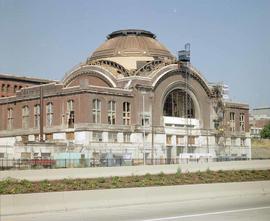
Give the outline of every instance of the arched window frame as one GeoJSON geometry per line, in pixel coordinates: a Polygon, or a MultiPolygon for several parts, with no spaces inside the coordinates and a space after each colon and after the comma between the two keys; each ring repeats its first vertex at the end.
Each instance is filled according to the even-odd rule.
{"type": "Polygon", "coordinates": [[[163,108],[163,115],[166,116],[172,117],[189,118],[195,118],[195,106],[193,100],[189,94],[189,93],[182,89],[174,89],[168,93],[165,99],[164,105],[163,108]]]}

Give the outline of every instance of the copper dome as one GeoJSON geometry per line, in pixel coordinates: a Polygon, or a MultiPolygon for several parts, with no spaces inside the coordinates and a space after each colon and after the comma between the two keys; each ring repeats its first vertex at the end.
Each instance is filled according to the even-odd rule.
{"type": "Polygon", "coordinates": [[[173,58],[173,56],[166,47],[162,45],[159,41],[156,40],[156,36],[152,33],[148,31],[135,29],[128,29],[126,30],[121,30],[113,32],[107,36],[107,40],[99,47],[95,50],[89,60],[103,59],[107,58],[118,57],[142,57],[163,58],[173,58]]]}

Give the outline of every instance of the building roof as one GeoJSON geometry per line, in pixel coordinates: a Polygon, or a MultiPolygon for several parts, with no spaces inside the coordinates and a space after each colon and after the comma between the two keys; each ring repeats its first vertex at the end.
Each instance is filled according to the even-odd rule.
{"type": "Polygon", "coordinates": [[[226,107],[237,108],[249,109],[249,104],[244,103],[235,101],[228,100],[224,100],[224,102],[226,106],[226,107]]]}
{"type": "Polygon", "coordinates": [[[150,37],[155,39],[156,37],[156,35],[149,31],[138,29],[124,29],[126,30],[121,30],[115,31],[108,35],[107,38],[108,39],[109,39],[119,36],[125,36],[130,35],[143,36],[150,37]]]}
{"type": "Polygon", "coordinates": [[[270,106],[268,107],[261,107],[255,108],[252,110],[270,110],[270,106]]]}
{"type": "Polygon", "coordinates": [[[107,36],[107,40],[99,47],[94,51],[89,60],[112,58],[113,57],[141,57],[164,58],[173,58],[173,56],[168,49],[157,40],[155,35],[151,32],[143,30],[133,29],[127,29],[125,30],[121,30],[113,32],[107,36]]]}
{"type": "Polygon", "coordinates": [[[0,73],[0,80],[2,79],[16,81],[32,83],[40,84],[44,84],[54,82],[56,81],[51,80],[38,78],[34,77],[29,77],[13,75],[13,74],[0,73]]]}

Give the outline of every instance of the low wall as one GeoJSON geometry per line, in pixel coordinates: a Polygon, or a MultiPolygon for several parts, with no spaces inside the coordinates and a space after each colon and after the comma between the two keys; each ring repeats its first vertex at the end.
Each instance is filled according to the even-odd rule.
{"type": "Polygon", "coordinates": [[[187,200],[192,200],[218,198],[233,196],[245,197],[248,195],[261,195],[270,194],[270,181],[259,181],[255,182],[228,183],[210,184],[187,185],[177,186],[153,187],[119,189],[96,190],[82,191],[59,192],[45,193],[26,194],[8,195],[1,195],[1,208],[0,206],[2,216],[8,220],[9,216],[28,214],[75,210],[84,209],[109,208],[113,207],[155,203],[168,202],[183,202],[187,200]]]}
{"type": "Polygon", "coordinates": [[[185,163],[170,165],[157,165],[135,166],[109,167],[83,168],[52,169],[20,170],[16,170],[0,171],[0,180],[9,178],[20,179],[26,179],[32,181],[45,180],[43,179],[52,180],[70,178],[93,178],[102,177],[121,176],[144,175],[147,173],[152,174],[157,174],[162,172],[167,174],[174,173],[180,170],[184,173],[187,172],[205,171],[209,169],[214,171],[221,170],[252,170],[250,169],[259,170],[270,169],[270,160],[250,160],[246,161],[234,161],[220,162],[198,163],[185,163]]]}

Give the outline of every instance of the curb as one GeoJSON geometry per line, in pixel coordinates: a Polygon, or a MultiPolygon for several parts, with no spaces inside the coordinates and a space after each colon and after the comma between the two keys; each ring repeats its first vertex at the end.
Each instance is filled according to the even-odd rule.
{"type": "Polygon", "coordinates": [[[60,211],[65,211],[85,209],[90,209],[129,206],[143,204],[149,204],[165,202],[183,202],[193,200],[217,198],[232,196],[263,195],[270,194],[270,181],[258,181],[254,182],[227,183],[209,184],[184,185],[176,186],[166,186],[134,188],[113,189],[78,191],[58,192],[10,195],[1,195],[1,211],[2,216],[9,216],[39,213],[46,213],[60,211]]]}

